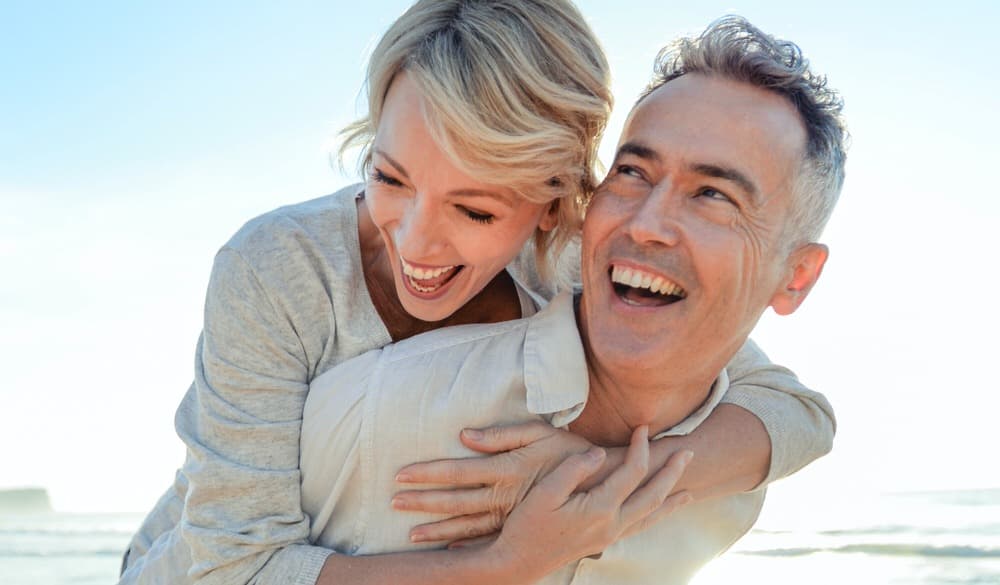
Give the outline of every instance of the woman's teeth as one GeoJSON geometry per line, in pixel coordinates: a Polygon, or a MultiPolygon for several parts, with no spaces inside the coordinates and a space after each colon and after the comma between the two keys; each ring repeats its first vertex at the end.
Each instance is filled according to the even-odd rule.
{"type": "Polygon", "coordinates": [[[667,296],[686,297],[686,291],[677,284],[665,278],[636,269],[617,266],[613,266],[611,276],[612,282],[634,288],[641,289],[647,289],[651,292],[667,296]]]}
{"type": "Polygon", "coordinates": [[[455,268],[455,265],[430,269],[426,269],[412,266],[404,260],[401,260],[404,274],[418,280],[422,280],[435,278],[455,268]]]}
{"type": "Polygon", "coordinates": [[[417,291],[423,293],[429,293],[433,292],[445,284],[451,277],[457,266],[455,265],[433,268],[424,268],[413,266],[400,257],[402,269],[405,276],[408,277],[410,285],[417,291]]]}

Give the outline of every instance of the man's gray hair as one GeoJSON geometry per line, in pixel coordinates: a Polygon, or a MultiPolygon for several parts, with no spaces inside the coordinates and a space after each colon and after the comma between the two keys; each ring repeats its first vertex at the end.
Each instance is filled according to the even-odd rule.
{"type": "Polygon", "coordinates": [[[844,179],[847,133],[842,117],[843,102],[838,93],[827,86],[826,77],[810,72],[809,63],[796,44],[769,36],[740,16],[726,16],[712,23],[698,38],[682,38],[661,50],[657,57],[653,79],[641,96],[639,101],[664,84],[685,74],[696,73],[746,83],[784,96],[798,111],[807,133],[806,154],[796,182],[794,204],[784,233],[787,244],[794,246],[817,240],[837,201],[844,179]]]}

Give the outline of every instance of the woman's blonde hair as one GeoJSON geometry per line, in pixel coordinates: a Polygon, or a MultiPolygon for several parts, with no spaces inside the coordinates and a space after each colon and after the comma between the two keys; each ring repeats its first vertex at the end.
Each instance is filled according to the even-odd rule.
{"type": "Polygon", "coordinates": [[[596,184],[597,148],[611,109],[610,73],[602,48],[576,7],[566,0],[419,0],[390,26],[370,56],[366,81],[368,114],[342,130],[341,161],[350,149],[361,147],[360,166],[365,175],[370,171],[372,145],[389,85],[402,70],[420,87],[426,104],[424,115],[433,138],[458,167],[478,180],[509,187],[528,200],[539,203],[555,202],[558,224],[551,232],[536,231],[535,245],[540,271],[549,265],[544,260],[559,253],[565,244],[578,234],[583,212],[596,184]]]}

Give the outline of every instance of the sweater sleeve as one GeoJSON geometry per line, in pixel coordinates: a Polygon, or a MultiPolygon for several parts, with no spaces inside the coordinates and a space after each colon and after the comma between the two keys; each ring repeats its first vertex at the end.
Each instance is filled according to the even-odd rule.
{"type": "Polygon", "coordinates": [[[133,582],[190,582],[202,584],[290,584],[313,585],[330,550],[308,545],[309,519],[302,511],[300,500],[299,448],[302,410],[308,388],[308,360],[291,318],[282,310],[282,300],[262,284],[255,271],[238,251],[224,247],[216,257],[206,299],[204,330],[197,349],[194,384],[178,410],[175,421],[177,432],[188,448],[183,470],[188,486],[178,528],[158,540],[142,562],[148,567],[134,571],[139,577],[133,582]],[[187,576],[166,574],[166,567],[189,566],[187,576]],[[189,554],[187,563],[177,561],[189,554]]]}
{"type": "Polygon", "coordinates": [[[730,387],[722,402],[739,406],[749,411],[760,419],[768,432],[772,451],[769,472],[759,487],[763,487],[775,480],[792,474],[831,450],[837,423],[831,406],[822,394],[806,388],[790,370],[772,363],[752,340],[748,340],[727,366],[730,382],[730,387]]]}

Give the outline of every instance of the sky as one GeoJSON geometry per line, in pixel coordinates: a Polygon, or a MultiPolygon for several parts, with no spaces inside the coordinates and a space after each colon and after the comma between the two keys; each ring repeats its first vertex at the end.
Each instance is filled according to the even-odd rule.
{"type": "MultiPolygon", "coordinates": [[[[365,59],[379,35],[410,2],[192,2],[42,1],[2,0],[0,44],[0,367],[0,442],[3,452],[0,487],[46,486],[57,509],[72,511],[140,511],[150,508],[183,461],[183,448],[172,429],[174,409],[190,383],[205,291],[214,252],[246,221],[273,208],[326,194],[357,180],[352,172],[341,173],[331,155],[337,131],[362,111],[360,91],[365,59]]],[[[961,0],[944,3],[844,1],[818,9],[805,2],[676,2],[580,0],[579,6],[603,42],[613,69],[617,108],[601,152],[608,163],[625,114],[647,79],[658,48],[680,35],[697,33],[719,15],[738,12],[772,34],[793,40],[843,94],[852,141],[842,200],[823,238],[832,253],[822,279],[802,308],[792,317],[765,316],[753,335],[774,361],[793,368],[808,385],[825,393],[838,411],[838,435],[833,453],[773,488],[771,497],[795,503],[818,493],[829,503],[847,506],[856,492],[1000,487],[995,451],[999,384],[990,370],[1000,318],[991,294],[998,289],[994,234],[1000,213],[995,167],[1000,157],[1000,78],[996,74],[998,3],[961,0]]]]}

